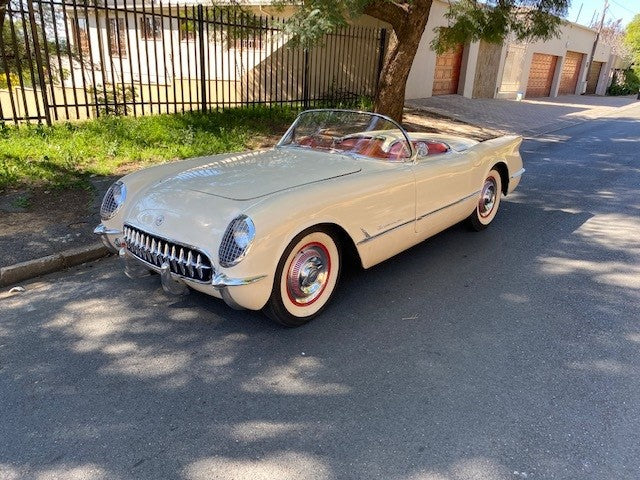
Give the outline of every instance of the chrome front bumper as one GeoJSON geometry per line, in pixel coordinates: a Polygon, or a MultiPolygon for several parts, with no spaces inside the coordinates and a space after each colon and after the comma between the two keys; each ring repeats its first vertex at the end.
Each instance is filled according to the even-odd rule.
{"type": "MultiPolygon", "coordinates": [[[[190,280],[170,271],[169,266],[158,267],[143,260],[135,256],[124,247],[116,248],[111,242],[108,236],[123,234],[118,230],[108,228],[101,223],[94,229],[94,233],[99,236],[107,248],[111,251],[118,254],[124,264],[125,275],[131,278],[140,278],[149,275],[150,270],[160,274],[163,288],[167,293],[181,295],[188,293],[187,286],[190,280]]],[[[223,273],[215,273],[214,271],[210,284],[215,290],[219,291],[223,299],[230,307],[238,309],[241,308],[233,299],[228,290],[231,287],[239,287],[253,284],[267,277],[263,275],[241,278],[233,278],[229,277],[223,273]]]]}
{"type": "Polygon", "coordinates": [[[113,253],[118,253],[118,249],[109,241],[108,235],[118,235],[123,233],[119,230],[113,229],[108,229],[104,224],[100,224],[94,229],[93,233],[99,236],[102,242],[109,251],[113,253]]]}

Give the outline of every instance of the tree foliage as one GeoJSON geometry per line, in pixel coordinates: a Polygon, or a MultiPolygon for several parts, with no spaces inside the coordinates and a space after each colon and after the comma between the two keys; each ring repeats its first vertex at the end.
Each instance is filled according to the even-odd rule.
{"type": "Polygon", "coordinates": [[[636,68],[640,69],[640,14],[637,14],[627,26],[626,31],[624,38],[624,42],[627,47],[630,51],[632,58],[636,68]]]}
{"type": "Polygon", "coordinates": [[[490,0],[485,3],[480,3],[476,0],[461,0],[451,3],[446,17],[450,23],[446,26],[436,28],[437,34],[431,46],[438,52],[442,53],[458,44],[482,40],[492,43],[502,43],[506,36],[511,34],[516,41],[526,41],[539,39],[548,40],[556,36],[566,14],[570,0],[490,0]]]}
{"type": "Polygon", "coordinates": [[[600,27],[600,19],[593,19],[589,26],[594,29],[600,31],[599,37],[599,41],[611,47],[611,53],[631,62],[630,56],[631,52],[624,42],[625,31],[622,25],[622,19],[612,20],[614,19],[605,20],[600,30],[600,27]]]}

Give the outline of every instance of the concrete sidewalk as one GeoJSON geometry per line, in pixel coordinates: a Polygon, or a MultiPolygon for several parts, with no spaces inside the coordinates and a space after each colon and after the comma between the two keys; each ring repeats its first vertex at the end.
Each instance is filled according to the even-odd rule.
{"type": "Polygon", "coordinates": [[[446,95],[406,101],[407,106],[425,110],[479,126],[492,128],[507,133],[515,133],[526,136],[538,135],[607,115],[631,104],[635,104],[637,100],[635,96],[615,97],[607,97],[580,95],[570,95],[553,98],[534,99],[521,101],[494,99],[471,99],[456,95],[446,95]]]}

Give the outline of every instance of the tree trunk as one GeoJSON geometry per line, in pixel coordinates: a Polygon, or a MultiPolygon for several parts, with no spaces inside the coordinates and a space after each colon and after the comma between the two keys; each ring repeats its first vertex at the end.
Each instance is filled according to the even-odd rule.
{"type": "Polygon", "coordinates": [[[6,8],[9,2],[9,0],[0,0],[0,33],[3,32],[4,21],[6,13],[6,8]]]}
{"type": "Polygon", "coordinates": [[[384,63],[378,82],[378,86],[374,103],[374,108],[376,112],[386,115],[399,122],[402,120],[406,83],[423,33],[428,19],[432,1],[415,2],[407,13],[407,20],[401,28],[394,29],[394,33],[391,37],[384,63]]]}

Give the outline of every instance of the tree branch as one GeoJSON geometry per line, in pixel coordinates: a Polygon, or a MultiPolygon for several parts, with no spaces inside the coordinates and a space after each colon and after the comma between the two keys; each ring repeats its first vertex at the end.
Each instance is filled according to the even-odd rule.
{"type": "Polygon", "coordinates": [[[378,0],[373,0],[364,8],[363,13],[390,24],[396,32],[397,31],[401,30],[408,18],[410,10],[410,5],[406,3],[397,3],[392,1],[378,0]]]}

